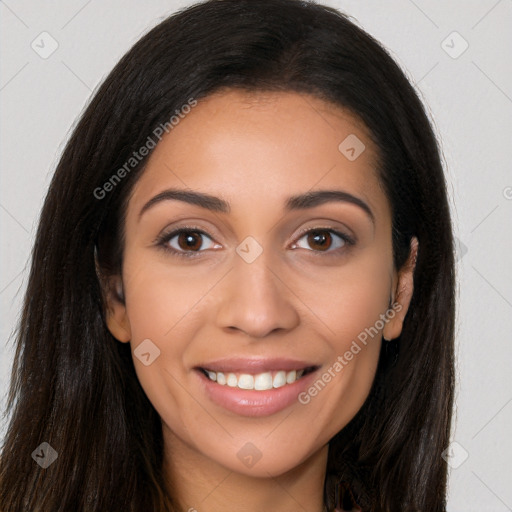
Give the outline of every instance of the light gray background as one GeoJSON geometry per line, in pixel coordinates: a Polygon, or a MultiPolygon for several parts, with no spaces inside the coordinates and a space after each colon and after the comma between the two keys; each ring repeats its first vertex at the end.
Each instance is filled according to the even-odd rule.
{"type": "MultiPolygon", "coordinates": [[[[493,512],[512,511],[512,472],[509,466],[512,454],[512,388],[511,384],[512,326],[512,172],[511,168],[512,98],[512,0],[453,1],[401,0],[386,1],[332,0],[325,3],[343,11],[386,46],[416,86],[428,109],[442,143],[456,234],[460,244],[458,265],[459,291],[457,331],[458,373],[454,443],[447,457],[450,467],[449,512],[493,512]]],[[[0,2],[2,55],[0,69],[1,134],[0,265],[1,336],[0,341],[0,393],[3,412],[13,354],[12,339],[28,275],[28,260],[42,203],[51,176],[72,126],[93,91],[129,47],[141,36],[170,13],[192,2],[184,1],[85,0],[37,2],[8,0],[0,2]],[[31,48],[31,44],[50,49],[48,36],[39,36],[45,30],[58,42],[58,49],[45,60],[31,48]]],[[[0,427],[0,436],[5,432],[5,421],[0,427]]]]}

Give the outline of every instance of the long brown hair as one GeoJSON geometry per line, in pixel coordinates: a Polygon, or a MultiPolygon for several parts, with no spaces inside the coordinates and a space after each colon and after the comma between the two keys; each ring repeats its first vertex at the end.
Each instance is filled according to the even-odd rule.
{"type": "Polygon", "coordinates": [[[0,504],[1,512],[44,511],[178,511],[172,489],[162,476],[163,443],[160,418],[142,390],[135,373],[129,345],[116,342],[105,325],[105,306],[93,256],[97,248],[99,270],[105,274],[119,272],[122,263],[124,214],[131,189],[145,167],[146,155],[102,198],[95,194],[163,122],[192,98],[199,100],[224,87],[251,90],[280,90],[310,93],[352,111],[367,125],[380,154],[379,177],[392,207],[394,264],[399,270],[407,259],[412,236],[419,241],[413,296],[400,338],[384,344],[371,393],[354,419],[330,441],[325,494],[326,507],[332,511],[339,482],[347,482],[364,511],[445,511],[447,470],[440,454],[448,445],[453,401],[454,249],[445,181],[437,143],[420,100],[396,63],[374,39],[334,9],[310,2],[291,0],[212,0],[187,8],[163,21],[136,43],[114,68],[89,103],[66,146],[57,167],[40,216],[23,310],[16,337],[17,344],[7,411],[11,418],[1,455],[0,504]],[[46,441],[59,456],[46,470],[35,463],[30,453],[46,441]]]}

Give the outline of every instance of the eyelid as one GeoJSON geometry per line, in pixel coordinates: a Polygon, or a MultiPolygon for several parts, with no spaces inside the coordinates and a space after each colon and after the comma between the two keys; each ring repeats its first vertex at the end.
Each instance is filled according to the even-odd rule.
{"type": "Polygon", "coordinates": [[[341,231],[335,227],[323,225],[310,227],[305,228],[301,229],[294,239],[294,243],[301,239],[305,234],[316,231],[327,231],[335,234],[344,240],[345,240],[348,245],[354,245],[357,243],[357,239],[355,236],[349,235],[345,232],[341,231]]]}
{"type": "Polygon", "coordinates": [[[176,236],[184,232],[193,232],[209,238],[214,244],[215,242],[212,236],[204,230],[196,226],[190,225],[184,225],[164,232],[157,236],[153,243],[164,250],[178,256],[193,257],[200,255],[203,251],[180,251],[168,246],[168,242],[176,236]]]}
{"type": "MultiPolygon", "coordinates": [[[[184,225],[170,230],[159,235],[154,241],[155,244],[166,251],[178,256],[193,257],[199,256],[207,250],[189,251],[177,250],[167,245],[170,240],[183,232],[194,232],[207,237],[215,244],[214,238],[206,231],[196,226],[190,225],[184,225]]],[[[322,225],[310,227],[302,228],[294,238],[292,244],[296,244],[300,239],[311,232],[320,231],[324,231],[332,233],[344,240],[346,246],[352,246],[357,243],[357,239],[330,226],[322,225]]],[[[309,250],[310,252],[321,255],[336,253],[342,248],[332,250],[322,251],[309,250]]]]}

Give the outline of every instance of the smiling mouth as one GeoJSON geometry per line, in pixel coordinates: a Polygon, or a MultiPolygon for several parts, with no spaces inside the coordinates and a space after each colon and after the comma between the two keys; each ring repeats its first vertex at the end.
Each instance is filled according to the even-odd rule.
{"type": "Polygon", "coordinates": [[[220,385],[247,390],[266,391],[283,387],[292,384],[311,372],[315,371],[317,367],[313,366],[309,366],[301,369],[288,371],[282,370],[262,372],[258,374],[230,372],[218,372],[202,368],[198,368],[209,380],[215,382],[220,385]]]}

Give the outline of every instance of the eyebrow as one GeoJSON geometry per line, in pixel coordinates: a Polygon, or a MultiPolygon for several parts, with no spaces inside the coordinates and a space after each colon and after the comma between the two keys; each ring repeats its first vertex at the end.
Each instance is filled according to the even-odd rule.
{"type": "MultiPolygon", "coordinates": [[[[375,217],[373,212],[366,202],[359,198],[347,192],[338,190],[320,190],[316,191],[311,191],[288,198],[285,203],[285,211],[302,210],[315,207],[330,202],[338,202],[349,203],[357,206],[365,212],[373,224],[375,224],[375,217]]],[[[164,201],[175,200],[198,206],[213,212],[224,213],[230,213],[231,209],[228,202],[220,198],[205,193],[180,189],[168,189],[161,192],[148,201],[142,208],[139,213],[139,220],[144,213],[152,207],[164,201]]]]}

